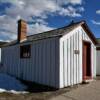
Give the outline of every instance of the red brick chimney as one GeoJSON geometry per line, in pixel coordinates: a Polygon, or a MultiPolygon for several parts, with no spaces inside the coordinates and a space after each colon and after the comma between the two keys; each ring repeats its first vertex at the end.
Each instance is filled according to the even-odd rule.
{"type": "Polygon", "coordinates": [[[18,23],[18,42],[22,42],[27,39],[27,23],[23,20],[19,20],[18,23]]]}

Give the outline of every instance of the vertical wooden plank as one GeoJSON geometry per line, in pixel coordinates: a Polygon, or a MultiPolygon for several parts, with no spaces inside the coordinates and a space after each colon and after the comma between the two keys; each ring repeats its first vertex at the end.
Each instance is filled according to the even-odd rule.
{"type": "MultiPolygon", "coordinates": [[[[77,68],[77,83],[79,83],[79,64],[78,59],[79,61],[79,56],[80,55],[76,54],[77,62],[77,66],[76,64],[77,68]]],[[[78,32],[77,30],[76,37],[77,41],[76,44],[77,42],[76,46],[76,50],[79,50],[78,43],[78,32]]]]}
{"type": "Polygon", "coordinates": [[[35,78],[36,80],[34,81],[38,82],[38,72],[37,74],[38,70],[38,65],[37,67],[38,63],[38,51],[37,44],[37,40],[36,42],[35,50],[36,56],[35,60],[36,58],[35,69],[36,67],[35,72],[36,70],[35,74],[35,78]]]}
{"type": "Polygon", "coordinates": [[[72,41],[70,36],[69,40],[70,38],[70,85],[72,85],[72,47],[71,49],[72,43],[71,45],[72,41]]]}
{"type": "Polygon", "coordinates": [[[73,49],[74,51],[73,44],[73,36],[71,36],[71,74],[72,72],[71,77],[71,85],[74,85],[74,65],[73,67],[74,63],[72,62],[74,62],[73,57],[74,59],[73,54],[74,54],[73,49]]]}
{"type": "Polygon", "coordinates": [[[43,54],[44,58],[43,57],[44,61],[44,84],[48,85],[46,83],[47,74],[46,63],[46,53],[47,55],[46,48],[46,40],[44,40],[44,56],[43,54]]]}
{"type": "MultiPolygon", "coordinates": [[[[80,54],[76,55],[78,56],[78,83],[80,83],[80,70],[81,72],[80,68],[79,59],[80,55],[79,57],[80,54]]],[[[78,37],[77,39],[78,41],[77,40],[78,44],[77,42],[78,47],[77,51],[78,49],[80,53],[79,43],[80,45],[79,39],[79,33],[80,35],[79,30],[77,34],[78,34],[77,38],[78,37]]]]}
{"type": "Polygon", "coordinates": [[[63,59],[64,63],[63,61],[64,65],[64,86],[67,86],[67,40],[65,40],[64,43],[64,51],[63,49],[64,54],[63,52],[64,60],[63,59]]]}
{"type": "Polygon", "coordinates": [[[51,65],[52,63],[51,67],[52,75],[51,74],[52,86],[56,85],[55,84],[55,51],[54,53],[55,47],[55,41],[54,37],[51,41],[52,46],[51,51],[51,65]]]}
{"type": "MultiPolygon", "coordinates": [[[[28,64],[27,59],[24,59],[23,61],[24,69],[25,73],[24,71],[24,80],[27,80],[27,62],[28,64]]],[[[23,69],[23,66],[22,67],[23,69]]]]}
{"type": "MultiPolygon", "coordinates": [[[[78,60],[77,53],[75,57],[76,57],[76,85],[78,82],[78,63],[77,62],[78,60]]],[[[75,37],[76,40],[76,51],[77,49],[77,31],[75,36],[76,38],[75,37]]]]}
{"type": "MultiPolygon", "coordinates": [[[[15,75],[17,78],[18,68],[18,67],[16,63],[17,61],[16,60],[17,56],[14,52],[13,57],[13,72],[15,72],[14,76],[15,75]]],[[[14,51],[15,51],[16,51],[17,54],[17,50],[16,46],[14,46],[14,51]]]]}
{"type": "Polygon", "coordinates": [[[35,58],[34,51],[34,46],[33,45],[34,43],[32,41],[31,48],[32,48],[31,51],[32,58],[31,59],[31,69],[30,67],[31,72],[30,70],[31,74],[30,73],[31,76],[31,80],[33,83],[34,77],[34,69],[33,71],[34,67],[34,56],[35,58]]]}
{"type": "MultiPolygon", "coordinates": [[[[49,52],[46,52],[46,61],[45,59],[46,63],[46,73],[47,71],[46,76],[46,82],[47,86],[49,83],[49,79],[50,79],[49,75],[48,64],[48,55],[47,57],[48,53],[49,52]]],[[[49,51],[48,50],[48,43],[46,41],[46,51],[49,51]]],[[[47,41],[50,42],[50,41],[51,40],[47,41]]]]}
{"type": "Polygon", "coordinates": [[[41,69],[40,71],[41,68],[41,64],[40,66],[41,62],[41,61],[40,57],[41,59],[40,54],[41,54],[40,47],[41,43],[40,45],[40,41],[37,42],[37,46],[38,52],[37,50],[38,54],[38,59],[37,57],[38,61],[37,66],[37,71],[38,75],[37,78],[38,76],[37,81],[39,83],[41,83],[40,79],[41,69]]]}
{"type": "Polygon", "coordinates": [[[52,40],[54,41],[54,43],[53,47],[54,45],[53,49],[54,47],[53,55],[55,55],[54,58],[54,62],[53,66],[54,66],[55,66],[55,67],[53,67],[54,70],[53,76],[54,74],[53,81],[53,86],[55,86],[56,88],[56,51],[55,53],[56,45],[56,39],[52,40]]]}
{"type": "Polygon", "coordinates": [[[17,45],[16,49],[17,47],[17,56],[16,60],[18,60],[18,65],[17,63],[18,67],[18,72],[17,77],[20,78],[20,44],[19,46],[17,45]],[[18,52],[19,52],[19,53],[18,54],[18,52]]]}
{"type": "MultiPolygon", "coordinates": [[[[52,84],[51,80],[52,81],[50,78],[52,73],[53,73],[51,70],[51,64],[52,66],[51,61],[52,57],[51,59],[52,55],[51,54],[51,47],[52,49],[51,45],[51,41],[49,40],[47,47],[48,45],[48,52],[50,53],[47,53],[48,60],[47,65],[48,63],[48,75],[49,73],[48,78],[48,84],[51,85],[52,84]]],[[[54,52],[54,51],[53,50],[53,52],[54,52]]]]}
{"type": "Polygon", "coordinates": [[[42,70],[42,52],[43,54],[42,47],[43,43],[44,42],[40,41],[39,49],[39,53],[40,57],[39,55],[40,65],[40,71],[39,78],[41,84],[42,82],[42,73],[43,75],[42,70]]]}
{"type": "Polygon", "coordinates": [[[34,57],[33,52],[33,43],[31,41],[31,53],[30,66],[30,81],[34,82],[33,81],[33,77],[34,79],[33,72],[34,72],[32,67],[32,63],[34,66],[33,57],[34,57]]]}
{"type": "Polygon", "coordinates": [[[41,60],[41,82],[43,85],[43,79],[44,73],[43,72],[44,68],[43,63],[43,58],[44,52],[43,51],[44,45],[44,41],[41,41],[41,50],[40,48],[41,52],[41,58],[40,56],[41,60]]]}
{"type": "Polygon", "coordinates": [[[68,43],[69,45],[69,40],[67,38],[67,86],[69,86],[69,79],[68,81],[69,77],[69,72],[68,74],[69,68],[69,47],[68,43]]]}
{"type": "MultiPolygon", "coordinates": [[[[50,46],[49,47],[50,47],[50,51],[49,52],[50,52],[50,55],[49,56],[50,56],[50,73],[51,73],[51,76],[50,76],[50,85],[52,85],[52,79],[53,79],[53,76],[52,75],[54,71],[53,71],[52,66],[53,66],[52,64],[54,63],[52,62],[52,43],[50,42],[50,46]],[[52,72],[53,71],[53,72],[52,72]]],[[[55,52],[53,51],[53,52],[55,52]]]]}
{"type": "MultiPolygon", "coordinates": [[[[28,59],[28,65],[27,68],[28,68],[28,70],[27,73],[28,73],[28,75],[27,74],[28,78],[27,77],[28,81],[31,81],[31,60],[32,58],[28,59]],[[28,67],[29,67],[29,68],[28,67]]],[[[30,43],[31,47],[33,46],[30,43]]],[[[33,53],[31,52],[31,54],[33,53]]]]}
{"type": "Polygon", "coordinates": [[[65,72],[66,74],[65,69],[66,65],[65,64],[65,54],[66,50],[65,52],[65,47],[66,45],[64,40],[63,43],[63,84],[65,88],[65,81],[66,83],[65,76],[65,72]]]}
{"type": "MultiPolygon", "coordinates": [[[[77,80],[76,83],[78,83],[79,76],[78,71],[78,54],[76,54],[76,76],[77,80]]],[[[76,32],[76,50],[78,50],[78,32],[76,32]]]]}
{"type": "Polygon", "coordinates": [[[94,50],[92,44],[91,46],[91,64],[92,76],[93,78],[93,73],[94,61],[94,50]]]}
{"type": "Polygon", "coordinates": [[[45,55],[44,46],[44,41],[43,39],[41,47],[42,51],[41,57],[42,61],[42,65],[41,72],[42,70],[41,75],[42,80],[41,83],[44,84],[44,78],[45,76],[44,67],[45,69],[44,64],[44,53],[45,55]]]}
{"type": "Polygon", "coordinates": [[[37,74],[37,82],[39,82],[39,76],[40,72],[39,67],[40,69],[39,60],[39,41],[37,41],[37,63],[36,67],[37,71],[36,70],[37,74]]]}
{"type": "Polygon", "coordinates": [[[25,75],[27,72],[26,67],[26,63],[27,65],[26,59],[22,59],[22,66],[20,67],[22,67],[23,79],[25,80],[26,79],[26,75],[25,75]]]}
{"type": "Polygon", "coordinates": [[[53,49],[52,50],[54,57],[53,66],[52,66],[54,70],[53,76],[54,74],[53,81],[53,86],[57,86],[55,85],[56,81],[55,83],[56,78],[55,80],[56,76],[55,78],[56,74],[56,70],[55,72],[56,68],[55,70],[56,66],[56,59],[54,58],[56,58],[55,54],[54,50],[55,51],[56,44],[55,37],[52,43],[52,45],[54,41],[53,49]]]}
{"type": "Polygon", "coordinates": [[[48,74],[47,70],[47,66],[45,65],[47,65],[46,61],[46,57],[47,51],[46,50],[47,46],[46,43],[46,39],[44,43],[45,43],[44,46],[45,44],[44,51],[45,51],[44,56],[44,65],[45,69],[44,67],[45,76],[44,81],[47,86],[47,79],[46,81],[47,77],[47,72],[48,74]]]}
{"type": "Polygon", "coordinates": [[[96,79],[96,68],[97,64],[96,66],[97,62],[96,64],[97,59],[96,52],[96,47],[94,45],[95,55],[94,53],[95,58],[94,62],[95,61],[94,71],[95,69],[94,76],[96,79]]]}
{"type": "Polygon", "coordinates": [[[80,29],[79,36],[79,52],[80,50],[79,59],[79,65],[80,71],[79,69],[80,80],[79,78],[80,82],[82,82],[82,72],[83,68],[82,63],[82,55],[83,57],[82,52],[83,52],[82,43],[82,31],[80,29]]]}
{"type": "Polygon", "coordinates": [[[66,86],[68,86],[68,40],[67,38],[66,45],[66,50],[67,48],[66,52],[67,56],[66,54],[66,63],[67,61],[66,66],[66,76],[67,74],[66,81],[66,86]]]}
{"type": "Polygon", "coordinates": [[[55,68],[55,74],[56,72],[55,79],[55,85],[57,89],[59,86],[59,82],[60,84],[59,79],[59,75],[60,77],[59,73],[60,69],[59,71],[60,64],[60,60],[59,47],[60,47],[59,44],[59,39],[60,38],[56,37],[55,44],[56,45],[55,48],[55,65],[56,63],[55,68]]]}
{"type": "Polygon", "coordinates": [[[34,44],[34,60],[33,58],[34,66],[33,64],[34,68],[33,66],[34,70],[33,68],[34,72],[34,80],[36,83],[36,55],[37,57],[36,52],[36,41],[34,44]]]}
{"type": "Polygon", "coordinates": [[[34,69],[34,82],[36,82],[36,76],[37,78],[36,73],[36,56],[37,58],[36,51],[36,42],[34,45],[34,61],[33,59],[34,62],[34,66],[33,64],[34,68],[33,71],[34,69]]]}
{"type": "Polygon", "coordinates": [[[70,39],[68,39],[68,86],[70,86],[70,39]]]}
{"type": "Polygon", "coordinates": [[[60,76],[59,80],[60,82],[59,87],[62,88],[64,87],[63,78],[63,42],[61,38],[60,40],[60,74],[59,72],[60,76]]]}
{"type": "MultiPolygon", "coordinates": [[[[76,79],[77,81],[76,76],[76,70],[77,72],[76,67],[76,54],[74,52],[74,84],[76,84],[76,79]]],[[[76,34],[74,34],[74,50],[76,50],[76,34]]]]}
{"type": "Polygon", "coordinates": [[[75,76],[74,71],[75,73],[74,68],[74,34],[72,37],[72,71],[73,75],[72,73],[73,77],[72,75],[73,79],[72,85],[74,85],[74,74],[75,76]]]}

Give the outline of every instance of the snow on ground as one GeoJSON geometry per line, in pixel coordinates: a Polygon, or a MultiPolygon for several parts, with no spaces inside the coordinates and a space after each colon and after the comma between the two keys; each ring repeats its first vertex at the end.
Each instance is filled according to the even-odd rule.
{"type": "Polygon", "coordinates": [[[4,93],[4,92],[8,93],[19,94],[25,94],[29,92],[24,91],[18,91],[12,90],[0,89],[0,93],[4,93]]]}
{"type": "Polygon", "coordinates": [[[5,74],[1,74],[0,72],[0,93],[5,92],[9,92],[17,94],[20,93],[27,93],[24,91],[27,87],[20,82],[20,81],[15,78],[5,74]]]}

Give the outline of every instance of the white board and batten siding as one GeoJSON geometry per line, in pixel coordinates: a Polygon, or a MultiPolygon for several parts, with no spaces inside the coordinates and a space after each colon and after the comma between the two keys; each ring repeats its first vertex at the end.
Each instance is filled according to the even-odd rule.
{"type": "Polygon", "coordinates": [[[0,49],[0,64],[1,62],[1,47],[0,49]]]}
{"type": "Polygon", "coordinates": [[[100,75],[100,50],[97,50],[97,58],[96,62],[97,66],[97,69],[96,72],[97,70],[96,74],[99,75],[100,75]]]}
{"type": "Polygon", "coordinates": [[[92,73],[92,77],[96,77],[96,48],[92,42],[89,37],[85,32],[81,26],[79,26],[68,34],[67,34],[60,38],[60,88],[66,87],[69,86],[83,82],[82,81],[82,62],[83,64],[82,59],[82,40],[88,41],[91,42],[91,53],[92,57],[91,57],[92,73]],[[79,50],[79,54],[75,54],[74,50],[79,50]]]}
{"type": "Polygon", "coordinates": [[[91,52],[92,58],[91,56],[92,73],[92,77],[95,77],[96,75],[96,48],[92,42],[89,37],[81,26],[78,27],[69,33],[68,33],[61,37],[54,37],[41,40],[35,41],[19,44],[13,46],[3,47],[2,50],[2,61],[4,68],[4,72],[8,74],[13,75],[19,78],[26,80],[35,82],[46,85],[58,88],[61,88],[69,86],[83,82],[82,81],[82,58],[82,42],[83,40],[88,41],[91,43],[91,52]],[[20,59],[20,45],[27,45],[25,44],[30,44],[31,46],[31,58],[29,59],[20,59]],[[75,50],[79,50],[79,54],[75,54],[75,50]]]}
{"type": "Polygon", "coordinates": [[[54,38],[49,38],[41,40],[31,42],[23,44],[23,43],[19,45],[19,44],[12,46],[10,46],[2,48],[2,61],[4,68],[4,72],[11,75],[15,76],[22,79],[35,82],[46,85],[59,88],[59,37],[52,37],[54,38]],[[31,57],[28,59],[20,59],[20,45],[27,45],[25,44],[30,44],[31,46],[31,57]]]}

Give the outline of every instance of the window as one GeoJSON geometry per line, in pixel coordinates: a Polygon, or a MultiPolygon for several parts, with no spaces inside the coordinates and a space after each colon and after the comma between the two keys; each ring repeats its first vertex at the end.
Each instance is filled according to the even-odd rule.
{"type": "Polygon", "coordinates": [[[23,45],[25,46],[20,46],[20,58],[30,58],[31,54],[31,46],[29,45],[23,45]]]}

